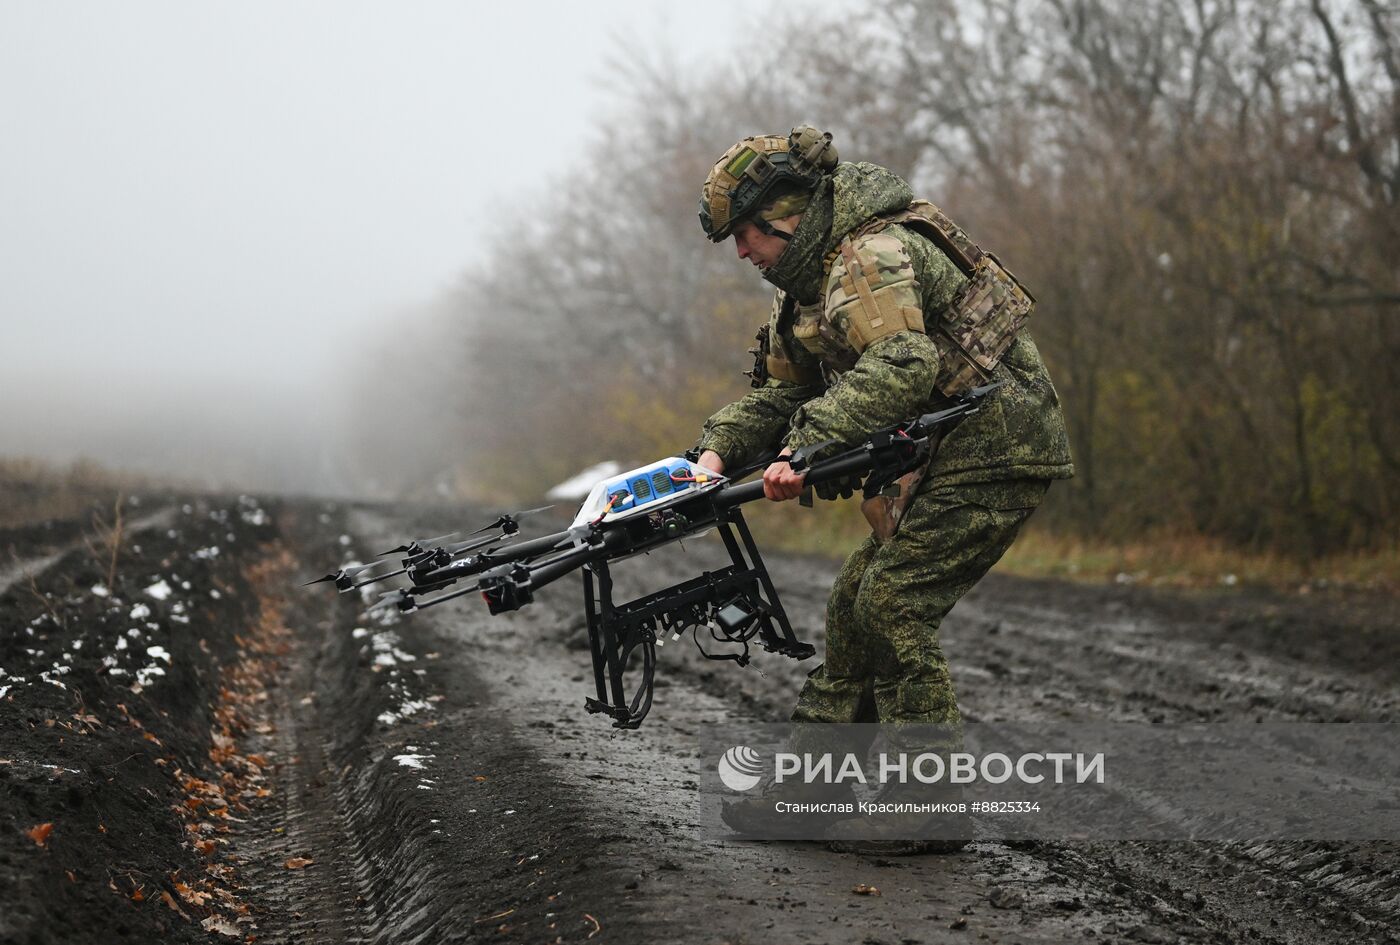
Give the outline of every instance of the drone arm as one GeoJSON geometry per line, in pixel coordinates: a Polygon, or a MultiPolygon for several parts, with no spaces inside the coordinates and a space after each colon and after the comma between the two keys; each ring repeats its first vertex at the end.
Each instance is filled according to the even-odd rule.
{"type": "MultiPolygon", "coordinates": [[[[858,449],[815,464],[810,467],[805,481],[812,486],[868,472],[872,464],[871,452],[864,448],[858,449]]],[[[733,507],[764,497],[764,484],[762,480],[755,481],[728,487],[716,497],[716,504],[721,507],[733,507]]]]}

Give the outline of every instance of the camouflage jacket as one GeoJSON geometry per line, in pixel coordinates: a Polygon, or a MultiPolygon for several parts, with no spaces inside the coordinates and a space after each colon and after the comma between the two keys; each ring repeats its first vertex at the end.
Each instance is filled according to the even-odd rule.
{"type": "MultiPolygon", "coordinates": [[[[779,286],[768,325],[772,355],[790,364],[795,380],[774,379],[708,418],[698,447],[717,452],[728,466],[743,463],[782,445],[795,449],[830,439],[856,444],[868,433],[948,404],[933,384],[940,367],[939,318],[965,282],[965,276],[924,236],[897,224],[851,240],[851,258],[836,251],[843,238],[873,218],[905,208],[914,197],[904,180],[871,164],[842,164],[818,192],[781,260],[765,277],[779,286]],[[845,270],[854,263],[865,270],[880,312],[870,311],[871,295],[861,298],[850,292],[845,270]],[[890,334],[880,315],[904,318],[901,329],[890,334]]],[[[992,379],[1007,381],[978,413],[961,422],[941,443],[920,491],[942,485],[1024,478],[1069,478],[1073,472],[1064,421],[1053,385],[1028,330],[1022,329],[997,365],[992,379]]]]}

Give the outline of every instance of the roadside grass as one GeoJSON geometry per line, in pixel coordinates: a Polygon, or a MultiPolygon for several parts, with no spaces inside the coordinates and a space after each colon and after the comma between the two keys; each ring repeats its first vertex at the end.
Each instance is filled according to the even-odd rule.
{"type": "MultiPolygon", "coordinates": [[[[1160,533],[1125,542],[1064,536],[1031,523],[995,568],[998,573],[1029,577],[1048,577],[1095,583],[1109,582],[1185,588],[1262,586],[1302,594],[1330,587],[1400,593],[1400,544],[1378,550],[1335,554],[1307,561],[1281,553],[1243,550],[1207,536],[1160,533]]],[[[833,504],[820,502],[815,510],[796,510],[792,504],[753,503],[744,510],[762,548],[841,558],[869,534],[856,502],[848,500],[833,504]]]]}
{"type": "MultiPolygon", "coordinates": [[[[151,485],[144,477],[112,471],[88,460],[80,460],[64,467],[27,457],[0,457],[0,528],[22,527],[50,520],[71,520],[86,517],[96,509],[112,509],[119,494],[151,485]]],[[[107,522],[109,530],[115,525],[107,522]]]]}
{"type": "Polygon", "coordinates": [[[1308,560],[1273,552],[1245,551],[1204,535],[1155,534],[1127,543],[1059,536],[1040,528],[1027,528],[996,568],[999,572],[1023,576],[1054,577],[1096,582],[1139,583],[1168,587],[1263,586],[1302,593],[1329,588],[1359,589],[1394,593],[1400,590],[1400,546],[1362,552],[1339,553],[1308,560]]]}

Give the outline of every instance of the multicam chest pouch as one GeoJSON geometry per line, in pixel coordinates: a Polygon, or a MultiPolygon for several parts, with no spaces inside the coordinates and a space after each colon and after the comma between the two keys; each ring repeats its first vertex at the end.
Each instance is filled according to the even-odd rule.
{"type": "MultiPolygon", "coordinates": [[[[953,400],[986,383],[1027,319],[1035,299],[995,256],[982,250],[934,204],[919,199],[898,213],[878,217],[847,235],[826,262],[833,281],[841,283],[832,294],[856,303],[842,321],[848,344],[842,347],[832,336],[831,305],[813,325],[793,324],[794,335],[811,350],[822,355],[824,363],[849,361],[849,353],[861,351],[875,338],[901,330],[921,331],[929,336],[941,354],[934,387],[953,400]],[[931,240],[968,279],[956,297],[931,320],[909,307],[908,299],[888,291],[889,286],[871,284],[881,272],[876,235],[896,223],[931,240]],[[833,358],[830,349],[845,347],[846,358],[833,358]],[[854,248],[858,240],[867,251],[859,258],[854,248]]],[[[862,510],[879,542],[893,538],[929,467],[936,444],[931,442],[926,462],[862,503],[862,510]]]]}
{"type": "Polygon", "coordinates": [[[934,384],[947,397],[958,398],[972,388],[986,383],[1027,318],[1035,303],[1034,297],[994,255],[979,248],[940,208],[925,200],[915,200],[906,210],[873,219],[847,236],[832,256],[829,263],[859,238],[899,224],[931,240],[969,280],[960,292],[925,330],[940,351],[940,368],[934,384]]]}

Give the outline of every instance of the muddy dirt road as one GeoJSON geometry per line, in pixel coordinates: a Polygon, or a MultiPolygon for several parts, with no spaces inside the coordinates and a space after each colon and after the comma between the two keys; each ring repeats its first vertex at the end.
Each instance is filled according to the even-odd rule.
{"type": "MultiPolygon", "coordinates": [[[[517,614],[492,619],[476,601],[430,610],[388,625],[364,618],[354,598],[291,587],[332,563],[364,559],[410,535],[442,532],[443,517],[379,507],[268,505],[275,529],[258,554],[286,556],[291,572],[244,570],[273,636],[263,649],[261,695],[247,697],[235,747],[261,778],[235,822],[217,836],[220,854],[238,869],[229,926],[203,903],[181,903],[187,924],[163,914],[169,940],[248,939],[289,943],[418,942],[936,943],[941,942],[1389,942],[1400,936],[1400,851],[1395,844],[1006,844],[985,840],[954,856],[882,860],[835,854],[813,844],[714,840],[700,825],[690,802],[700,775],[713,761],[695,747],[702,727],[723,721],[782,719],[809,666],[761,653],[747,669],[704,661],[686,642],[662,648],[656,702],[642,730],[622,733],[580,710],[591,683],[577,581],[566,578],[517,614]],[[880,896],[854,894],[856,884],[877,886],[880,896]]],[[[1394,721],[1400,706],[1400,636],[1388,601],[1356,598],[1317,600],[1241,592],[1188,595],[1010,579],[993,575],[953,612],[943,630],[965,713],[972,719],[1267,720],[1394,721]]],[[[836,561],[772,556],[769,562],[795,626],[819,628],[836,561]]],[[[653,583],[719,562],[720,548],[698,541],[681,554],[647,558],[653,583]]],[[[0,886],[6,896],[42,892],[19,878],[35,846],[27,839],[0,849],[0,886]]],[[[0,938],[52,942],[38,910],[25,922],[0,920],[0,938]]],[[[617,573],[620,598],[649,589],[635,569],[617,573]]],[[[110,906],[144,914],[119,877],[110,906]]],[[[13,824],[42,815],[35,800],[13,824]]]]}

